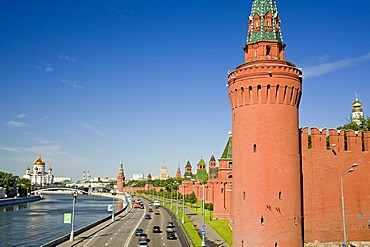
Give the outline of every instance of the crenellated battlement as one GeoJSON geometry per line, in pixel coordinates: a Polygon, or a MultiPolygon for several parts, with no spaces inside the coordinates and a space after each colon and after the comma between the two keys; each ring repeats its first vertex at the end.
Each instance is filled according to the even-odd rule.
{"type": "Polygon", "coordinates": [[[281,104],[290,105],[294,107],[298,108],[301,96],[301,88],[295,88],[294,86],[277,84],[275,85],[270,84],[264,85],[259,84],[257,85],[249,85],[246,87],[241,87],[229,92],[229,96],[230,102],[232,109],[243,106],[258,104],[281,104]]]}
{"type": "Polygon", "coordinates": [[[332,150],[336,154],[347,151],[360,153],[369,151],[370,147],[370,132],[366,131],[341,130],[331,129],[327,130],[326,128],[322,129],[319,129],[315,127],[309,128],[305,127],[301,129],[301,144],[302,150],[308,149],[325,150],[332,150]]]}

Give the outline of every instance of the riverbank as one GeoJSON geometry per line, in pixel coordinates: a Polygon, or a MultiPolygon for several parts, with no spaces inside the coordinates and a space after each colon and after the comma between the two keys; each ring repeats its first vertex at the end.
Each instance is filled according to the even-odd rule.
{"type": "Polygon", "coordinates": [[[18,204],[23,203],[38,201],[42,199],[43,198],[39,195],[35,196],[23,197],[11,198],[0,199],[0,206],[5,206],[18,204]]]}

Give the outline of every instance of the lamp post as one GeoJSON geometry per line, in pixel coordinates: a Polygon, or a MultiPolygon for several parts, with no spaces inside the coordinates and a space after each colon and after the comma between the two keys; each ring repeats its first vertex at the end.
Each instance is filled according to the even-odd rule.
{"type": "Polygon", "coordinates": [[[174,185],[171,184],[170,190],[171,188],[170,196],[171,194],[170,207],[171,211],[172,209],[173,204],[171,203],[173,203],[172,198],[172,193],[173,189],[172,186],[174,185]]]}
{"type": "Polygon", "coordinates": [[[185,208],[185,187],[183,184],[183,202],[182,217],[182,224],[184,224],[184,220],[185,208]]]}
{"type": "MultiPolygon", "coordinates": [[[[198,179],[191,179],[194,181],[198,181],[202,186],[202,219],[203,223],[202,221],[202,227],[204,231],[205,223],[205,186],[204,182],[198,179]]],[[[206,235],[202,234],[202,247],[205,247],[206,246],[205,241],[205,236],[206,235]]]]}
{"type": "Polygon", "coordinates": [[[348,239],[346,231],[346,223],[345,214],[344,197],[344,186],[343,184],[344,176],[349,173],[354,171],[354,167],[358,166],[357,162],[356,164],[355,162],[352,166],[344,171],[341,176],[341,195],[342,211],[342,215],[343,229],[344,241],[345,247],[348,245],[348,239]]]}
{"type": "Polygon", "coordinates": [[[178,195],[179,193],[177,188],[176,193],[176,203],[177,201],[176,205],[177,205],[176,211],[176,215],[178,215],[178,205],[179,207],[178,202],[178,195]]]}
{"type": "Polygon", "coordinates": [[[114,190],[112,190],[111,194],[113,195],[112,210],[112,222],[114,222],[115,207],[115,195],[118,193],[114,190]]]}
{"type": "Polygon", "coordinates": [[[70,241],[73,241],[74,239],[74,230],[75,214],[75,207],[77,196],[77,190],[75,190],[72,192],[73,202],[72,217],[71,228],[70,241]]]}

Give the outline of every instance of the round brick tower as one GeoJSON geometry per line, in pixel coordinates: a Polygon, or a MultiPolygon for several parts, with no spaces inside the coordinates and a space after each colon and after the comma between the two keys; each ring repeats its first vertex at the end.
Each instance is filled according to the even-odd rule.
{"type": "Polygon", "coordinates": [[[294,64],[285,60],[284,53],[285,46],[283,42],[280,27],[280,18],[274,0],[253,0],[251,13],[248,20],[248,35],[246,44],[244,48],[244,62],[228,75],[229,98],[232,110],[233,158],[232,224],[233,232],[233,246],[266,246],[270,247],[303,246],[302,234],[301,203],[301,171],[298,114],[302,82],[302,73],[294,64]]]}

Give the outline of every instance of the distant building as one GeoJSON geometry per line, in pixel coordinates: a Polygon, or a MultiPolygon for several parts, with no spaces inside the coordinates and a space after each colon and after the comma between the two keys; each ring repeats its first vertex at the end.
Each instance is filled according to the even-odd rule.
{"type": "Polygon", "coordinates": [[[182,177],[181,173],[180,166],[179,164],[177,170],[176,174],[176,178],[181,178],[182,177]]]}
{"type": "Polygon", "coordinates": [[[54,177],[54,183],[62,183],[67,181],[71,181],[71,178],[69,177],[54,177]]]}
{"type": "Polygon", "coordinates": [[[123,192],[125,178],[124,174],[123,163],[121,160],[120,164],[119,173],[118,172],[117,183],[117,189],[119,192],[123,192]]]}
{"type": "Polygon", "coordinates": [[[144,174],[133,174],[132,180],[144,180],[144,174]]]}
{"type": "Polygon", "coordinates": [[[354,121],[357,125],[362,126],[363,124],[363,118],[364,116],[363,111],[363,107],[361,102],[359,101],[358,96],[356,93],[356,98],[354,103],[352,105],[352,113],[351,118],[353,123],[354,121]]]}
{"type": "Polygon", "coordinates": [[[160,168],[159,179],[164,180],[166,180],[168,177],[168,171],[166,166],[163,162],[161,169],[160,168]]]}
{"type": "Polygon", "coordinates": [[[30,180],[32,185],[41,186],[41,187],[46,186],[52,186],[54,182],[54,176],[52,173],[52,168],[50,167],[48,168],[46,173],[46,168],[45,163],[40,156],[34,163],[33,170],[32,172],[29,166],[27,166],[26,170],[26,174],[22,177],[30,180]]]}

